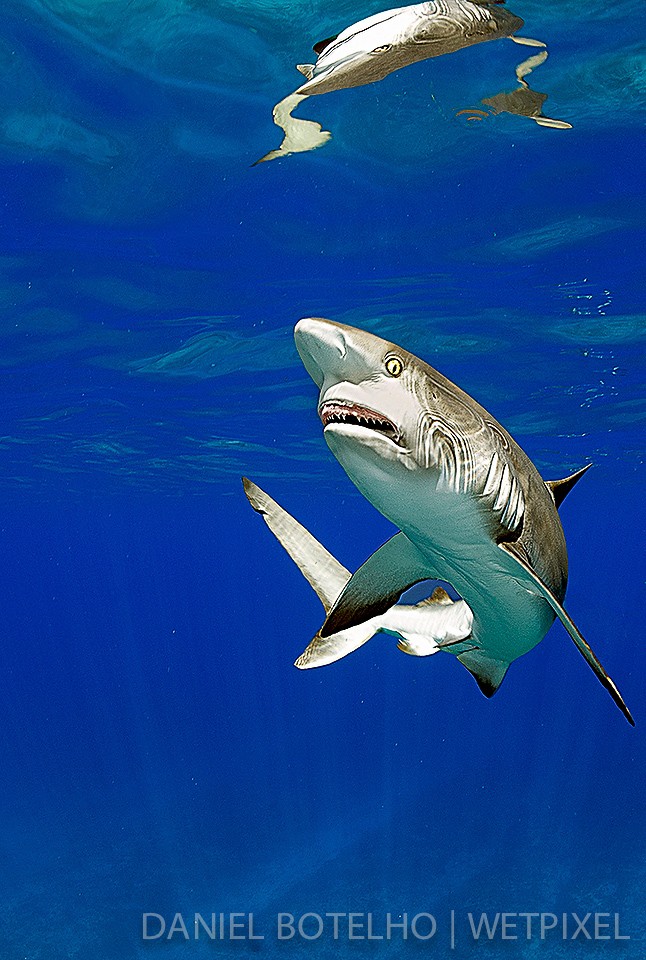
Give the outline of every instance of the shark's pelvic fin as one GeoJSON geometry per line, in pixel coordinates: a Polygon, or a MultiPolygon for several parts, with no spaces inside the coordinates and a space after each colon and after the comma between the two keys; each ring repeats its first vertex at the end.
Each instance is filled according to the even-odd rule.
{"type": "Polygon", "coordinates": [[[578,481],[587,471],[593,465],[589,463],[573,474],[560,480],[550,481],[546,481],[547,486],[551,492],[555,502],[557,509],[570,491],[578,481]]]}
{"type": "Polygon", "coordinates": [[[425,557],[401,531],[380,547],[352,576],[337,599],[320,631],[320,635],[324,637],[362,623],[387,611],[410,586],[434,576],[425,557]]]}
{"type": "Polygon", "coordinates": [[[509,667],[508,663],[491,659],[478,650],[472,650],[458,655],[459,660],[474,677],[481,691],[488,699],[495,694],[503,680],[509,667]]]}
{"type": "Polygon", "coordinates": [[[567,630],[580,652],[592,669],[600,682],[608,691],[610,695],[630,724],[634,726],[635,722],[618,689],[578,629],[561,604],[528,563],[519,554],[514,544],[505,542],[497,544],[501,549],[515,560],[523,569],[525,573],[533,582],[538,591],[548,602],[567,630]]]}

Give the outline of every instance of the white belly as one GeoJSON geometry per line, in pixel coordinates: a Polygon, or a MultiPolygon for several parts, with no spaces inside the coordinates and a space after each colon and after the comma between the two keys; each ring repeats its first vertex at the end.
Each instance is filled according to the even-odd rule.
{"type": "Polygon", "coordinates": [[[554,619],[554,613],[546,600],[536,594],[534,586],[517,563],[497,546],[488,527],[492,518],[486,507],[472,494],[452,490],[438,483],[439,477],[433,470],[410,467],[405,454],[394,453],[376,436],[371,442],[380,456],[366,456],[367,443],[360,445],[344,444],[339,430],[337,435],[326,432],[326,438],[333,452],[362,494],[385,516],[407,535],[429,561],[429,577],[449,582],[471,608],[474,616],[473,639],[487,655],[495,659],[510,662],[530,650],[541,641],[554,619]]]}
{"type": "Polygon", "coordinates": [[[429,576],[447,581],[469,605],[474,615],[473,640],[492,658],[509,662],[527,652],[542,640],[555,617],[549,604],[539,595],[518,564],[496,545],[486,527],[487,516],[471,495],[429,487],[412,474],[408,483],[382,485],[377,499],[376,491],[368,498],[410,538],[429,560],[429,576]]]}

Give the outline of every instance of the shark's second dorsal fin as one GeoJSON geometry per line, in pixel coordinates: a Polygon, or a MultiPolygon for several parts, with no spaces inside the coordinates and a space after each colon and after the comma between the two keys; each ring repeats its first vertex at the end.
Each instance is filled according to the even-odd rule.
{"type": "Polygon", "coordinates": [[[474,677],[482,693],[489,699],[495,694],[503,680],[509,667],[508,663],[495,660],[483,655],[481,651],[475,650],[459,654],[458,659],[474,677]]]}
{"type": "Polygon", "coordinates": [[[592,465],[590,462],[578,471],[571,475],[562,479],[553,481],[545,481],[546,485],[552,494],[557,509],[570,491],[578,481],[592,465]]]}
{"type": "Polygon", "coordinates": [[[343,630],[347,630],[387,611],[411,585],[436,576],[429,561],[401,531],[385,543],[354,573],[338,597],[319,633],[322,638],[343,630]]]}
{"type": "Polygon", "coordinates": [[[313,78],[314,70],[314,64],[297,64],[296,68],[299,72],[305,76],[308,81],[313,78]]]}
{"type": "Polygon", "coordinates": [[[333,36],[315,43],[313,47],[313,51],[319,55],[332,43],[338,38],[338,34],[333,36]]]}
{"type": "Polygon", "coordinates": [[[442,587],[438,586],[434,590],[430,596],[417,603],[415,606],[418,608],[426,606],[444,605],[448,605],[454,602],[446,591],[442,587]]]}

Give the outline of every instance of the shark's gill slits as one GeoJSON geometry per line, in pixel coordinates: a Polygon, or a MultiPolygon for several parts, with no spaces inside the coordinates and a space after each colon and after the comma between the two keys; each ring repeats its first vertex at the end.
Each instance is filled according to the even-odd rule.
{"type": "Polygon", "coordinates": [[[437,412],[427,412],[420,418],[417,428],[415,448],[418,452],[419,463],[425,468],[438,470],[438,487],[458,493],[464,493],[472,490],[474,479],[473,454],[470,442],[466,434],[458,429],[437,412]]]}
{"type": "Polygon", "coordinates": [[[354,404],[347,404],[335,402],[329,402],[322,405],[318,412],[325,428],[333,423],[352,425],[364,427],[385,436],[397,444],[399,440],[399,432],[393,423],[382,415],[368,408],[354,404]]]}

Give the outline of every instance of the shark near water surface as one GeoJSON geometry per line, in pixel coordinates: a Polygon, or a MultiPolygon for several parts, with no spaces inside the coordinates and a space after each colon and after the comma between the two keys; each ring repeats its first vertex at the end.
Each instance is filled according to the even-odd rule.
{"type": "MultiPolygon", "coordinates": [[[[280,147],[266,154],[255,163],[262,163],[294,153],[304,152],[321,146],[332,137],[319,123],[293,117],[292,113],[301,102],[309,97],[373,83],[411,64],[452,53],[483,42],[504,38],[532,47],[545,48],[544,42],[516,36],[524,21],[502,5],[505,0],[431,0],[425,2],[385,10],[352,24],[336,35],[315,43],[313,49],[317,56],[316,63],[297,64],[297,68],[306,81],[275,106],[273,111],[274,121],[286,134],[280,147]]],[[[544,126],[570,128],[568,123],[544,117],[541,109],[546,96],[539,93],[540,101],[516,106],[507,100],[503,109],[531,117],[544,126]]],[[[539,60],[533,59],[528,73],[548,56],[544,48],[539,60]]]]}
{"type": "MultiPolygon", "coordinates": [[[[296,347],[306,368],[320,390],[318,409],[328,446],[359,491],[401,531],[379,548],[351,577],[344,569],[326,603],[327,617],[313,642],[315,646],[388,614],[388,631],[397,634],[397,599],[412,585],[431,578],[448,582],[466,603],[472,617],[469,631],[446,646],[474,676],[486,697],[495,694],[512,662],[539,644],[557,616],[602,684],[631,724],[635,722],[619,691],[563,607],[568,574],[566,543],[557,507],[584,470],[560,481],[544,482],[533,463],[503,427],[471,397],[413,354],[368,332],[320,318],[301,319],[295,329],[296,347]]],[[[422,643],[421,656],[433,651],[433,624],[428,625],[429,649],[422,643]]],[[[402,621],[401,640],[407,644],[402,621]]]]}

